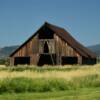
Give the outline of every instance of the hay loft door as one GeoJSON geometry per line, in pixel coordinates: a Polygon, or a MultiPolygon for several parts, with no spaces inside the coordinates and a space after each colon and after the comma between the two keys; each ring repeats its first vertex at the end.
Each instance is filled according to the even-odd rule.
{"type": "Polygon", "coordinates": [[[39,33],[39,56],[38,65],[41,66],[46,64],[51,65],[55,65],[56,64],[56,60],[55,47],[54,35],[52,31],[47,28],[43,28],[42,30],[43,31],[39,33]]]}
{"type": "Polygon", "coordinates": [[[53,39],[40,39],[39,42],[39,58],[38,65],[41,66],[45,64],[51,65],[55,65],[56,63],[56,56],[55,51],[54,47],[55,49],[55,44],[53,39]]]}

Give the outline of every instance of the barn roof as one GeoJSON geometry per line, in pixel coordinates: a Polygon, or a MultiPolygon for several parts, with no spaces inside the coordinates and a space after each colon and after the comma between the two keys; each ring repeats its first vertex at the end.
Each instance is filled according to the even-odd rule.
{"type": "Polygon", "coordinates": [[[20,49],[28,42],[37,34],[38,34],[42,27],[46,26],[53,31],[54,31],[55,35],[56,34],[66,42],[75,50],[82,56],[85,57],[92,58],[96,58],[96,55],[91,51],[87,48],[85,47],[72,37],[69,33],[70,32],[68,32],[63,28],[59,27],[55,25],[53,25],[47,22],[45,22],[44,25],[42,25],[38,31],[37,31],[26,41],[18,48],[12,53],[10,54],[10,58],[12,56],[20,49]]]}

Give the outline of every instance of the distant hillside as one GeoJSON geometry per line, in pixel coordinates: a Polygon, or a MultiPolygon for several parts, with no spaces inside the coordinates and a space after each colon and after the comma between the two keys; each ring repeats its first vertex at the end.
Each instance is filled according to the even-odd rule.
{"type": "Polygon", "coordinates": [[[90,46],[88,48],[98,55],[100,55],[100,44],[96,45],[90,46]]]}
{"type": "Polygon", "coordinates": [[[0,48],[0,59],[3,58],[5,58],[9,56],[13,51],[19,47],[18,45],[16,46],[12,46],[0,48]]]}

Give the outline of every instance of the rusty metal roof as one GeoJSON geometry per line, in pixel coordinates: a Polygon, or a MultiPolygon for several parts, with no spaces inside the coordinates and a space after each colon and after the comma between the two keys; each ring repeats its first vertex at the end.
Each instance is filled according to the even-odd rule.
{"type": "Polygon", "coordinates": [[[91,51],[87,48],[85,47],[72,37],[69,33],[70,32],[68,32],[63,28],[57,26],[49,23],[47,22],[45,22],[44,25],[43,24],[41,28],[40,26],[40,29],[36,32],[26,41],[18,48],[11,54],[10,53],[10,58],[12,56],[22,47],[29,41],[37,34],[38,34],[39,30],[40,31],[42,27],[47,26],[49,28],[53,31],[54,31],[55,35],[56,34],[62,39],[70,45],[74,50],[78,52],[81,56],[91,58],[96,58],[96,55],[91,51]]]}

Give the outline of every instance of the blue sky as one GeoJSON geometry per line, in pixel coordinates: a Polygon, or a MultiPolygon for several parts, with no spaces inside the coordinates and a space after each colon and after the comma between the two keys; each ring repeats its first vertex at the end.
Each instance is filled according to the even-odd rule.
{"type": "Polygon", "coordinates": [[[0,47],[6,46],[15,45],[21,44],[28,38],[46,21],[47,21],[50,23],[60,26],[64,28],[71,33],[72,36],[76,38],[79,42],[86,46],[90,45],[99,44],[100,42],[100,0],[0,0],[0,47]]]}

